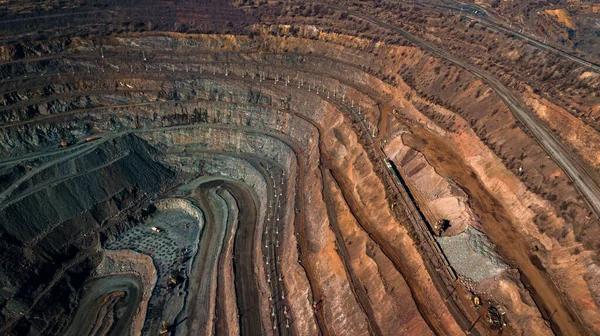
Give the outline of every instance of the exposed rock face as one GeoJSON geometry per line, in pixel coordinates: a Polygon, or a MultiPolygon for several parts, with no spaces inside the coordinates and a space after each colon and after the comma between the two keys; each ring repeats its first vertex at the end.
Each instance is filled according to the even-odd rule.
{"type": "MultiPolygon", "coordinates": [[[[39,39],[30,43],[0,39],[2,103],[0,107],[0,334],[61,334],[300,335],[457,335],[466,331],[491,336],[500,329],[509,334],[586,334],[600,331],[597,247],[589,236],[600,230],[587,206],[568,177],[512,114],[496,84],[473,74],[407,34],[377,21],[386,15],[366,1],[361,7],[298,3],[208,2],[174,5],[156,0],[88,9],[79,3],[64,13],[59,4],[47,3],[37,32],[27,35],[30,17],[17,12],[38,10],[28,4],[4,10],[15,26],[0,22],[0,29],[21,38],[39,39]],[[40,34],[54,25],[44,15],[85,23],[78,38],[58,29],[46,41],[40,34]],[[436,238],[434,224],[449,219],[450,227],[436,238]],[[375,42],[374,35],[387,37],[375,42]]],[[[512,88],[551,129],[566,124],[556,135],[577,150],[585,167],[597,168],[595,127],[573,116],[559,103],[535,94],[519,76],[492,68],[512,88]]],[[[589,102],[582,91],[598,82],[594,75],[587,75],[573,91],[582,107],[589,102]]],[[[445,45],[438,35],[443,17],[433,18],[423,40],[445,45]]],[[[560,88],[545,81],[544,95],[560,88]]],[[[402,28],[418,33],[418,22],[402,28]]],[[[528,49],[514,49],[513,59],[528,49]]],[[[399,15],[392,7],[387,15],[399,15]]]]}
{"type": "MultiPolygon", "coordinates": [[[[146,255],[135,252],[131,250],[121,250],[113,251],[107,250],[103,252],[103,258],[94,271],[93,275],[88,282],[106,277],[111,281],[110,277],[122,275],[133,275],[139,280],[142,294],[136,308],[131,309],[136,312],[131,321],[131,325],[128,331],[129,335],[140,335],[143,327],[149,301],[154,287],[156,283],[156,270],[152,262],[152,258],[146,255]]],[[[74,326],[79,324],[73,321],[65,333],[79,334],[86,333],[79,330],[74,326]]],[[[74,319],[80,319],[84,317],[78,314],[86,314],[85,310],[81,307],[84,305],[80,303],[80,308],[75,312],[74,319]]],[[[113,286],[108,285],[103,288],[108,291],[108,295],[114,291],[113,286]]],[[[90,299],[89,305],[95,305],[94,301],[90,299]]],[[[91,324],[84,323],[78,325],[88,326],[91,324]]],[[[92,292],[86,288],[85,294],[92,292]]],[[[115,285],[120,281],[114,281],[115,285]]],[[[112,327],[109,323],[108,328],[112,327]]]]}
{"type": "Polygon", "coordinates": [[[475,215],[468,204],[468,195],[450,178],[445,178],[439,175],[435,170],[428,162],[423,154],[403,144],[401,136],[396,136],[386,147],[386,152],[389,156],[405,174],[408,182],[414,185],[413,193],[428,206],[424,208],[432,212],[429,215],[431,223],[436,223],[444,219],[450,222],[449,228],[444,231],[444,235],[452,236],[463,232],[468,226],[480,228],[475,215]]]}

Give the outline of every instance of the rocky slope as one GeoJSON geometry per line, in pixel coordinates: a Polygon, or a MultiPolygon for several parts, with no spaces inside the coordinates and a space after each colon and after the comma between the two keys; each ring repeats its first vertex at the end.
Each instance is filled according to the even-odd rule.
{"type": "MultiPolygon", "coordinates": [[[[497,91],[468,71],[428,53],[381,28],[369,27],[357,34],[342,23],[362,24],[345,12],[323,7],[241,1],[231,4],[202,1],[192,7],[179,4],[142,27],[134,10],[164,8],[161,0],[127,5],[75,6],[67,10],[51,2],[42,8],[12,5],[0,28],[23,41],[2,40],[0,154],[1,315],[0,332],[11,334],[160,334],[269,334],[328,335],[459,334],[467,330],[481,335],[534,333],[591,334],[600,330],[597,246],[594,241],[600,227],[570,179],[512,114],[497,91]],[[62,20],[85,9],[98,14],[77,16],[78,38],[59,28],[46,40],[38,36],[53,25],[46,18],[59,14],[62,20]],[[29,12],[41,15],[37,33],[28,35],[29,12]],[[451,226],[438,238],[432,227],[444,218],[451,226]],[[107,10],[124,9],[133,16],[126,21],[123,13],[104,19],[107,10]],[[371,35],[377,32],[397,40],[377,41],[371,35]],[[108,20],[112,27],[93,26],[95,20],[108,20]]],[[[591,170],[597,168],[595,127],[566,111],[563,103],[543,96],[560,88],[555,85],[537,94],[526,81],[511,85],[568,146],[574,148],[591,170]]],[[[577,95],[598,83],[593,75],[585,77],[577,95]]],[[[505,71],[501,80],[511,82],[512,71],[505,71]]],[[[363,13],[378,15],[366,3],[363,13]]],[[[592,109],[589,97],[578,101],[592,109]]]]}

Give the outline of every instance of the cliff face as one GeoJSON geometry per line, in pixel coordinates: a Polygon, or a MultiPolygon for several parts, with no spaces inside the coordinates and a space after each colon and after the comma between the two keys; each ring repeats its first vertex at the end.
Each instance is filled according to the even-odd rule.
{"type": "MultiPolygon", "coordinates": [[[[406,42],[374,41],[367,27],[361,37],[327,31],[336,10],[307,6],[315,16],[298,25],[301,16],[289,17],[294,26],[276,25],[290,7],[269,3],[260,8],[241,1],[238,9],[220,4],[223,18],[247,10],[247,21],[220,25],[213,35],[164,31],[135,33],[136,24],[115,36],[62,38],[60,31],[52,41],[3,46],[0,73],[4,74],[0,127],[0,221],[2,308],[0,332],[44,334],[64,333],[109,334],[112,327],[132,323],[130,334],[276,334],[323,335],[458,334],[472,327],[481,335],[494,335],[499,328],[508,333],[569,334],[599,331],[598,270],[593,237],[599,225],[585,221],[591,212],[567,176],[513,115],[495,88],[466,70],[406,42]],[[282,15],[269,24],[250,26],[256,14],[268,20],[275,8],[282,15]],[[435,224],[448,219],[451,226],[437,238],[435,224]]],[[[595,168],[595,129],[538,94],[520,92],[541,120],[560,130],[558,134],[595,168]]],[[[196,7],[182,7],[157,19],[151,25],[187,25],[203,31],[194,20],[214,12],[209,2],[196,7]]],[[[161,1],[150,1],[147,8],[163,8],[161,1]]],[[[379,26],[382,36],[394,35],[379,26]]],[[[428,42],[439,34],[432,28],[428,42]]]]}
{"type": "MultiPolygon", "coordinates": [[[[18,290],[5,299],[6,306],[3,315],[7,322],[14,316],[10,309],[12,305],[21,304],[25,307],[51,299],[45,293],[57,291],[67,291],[83,281],[96,262],[94,258],[98,234],[104,231],[107,223],[120,212],[124,212],[140,203],[144,196],[158,193],[170,183],[174,176],[170,170],[151,159],[157,153],[137,137],[127,136],[109,140],[102,140],[92,148],[84,144],[68,153],[52,153],[20,159],[12,163],[22,174],[10,176],[5,180],[10,187],[4,189],[1,215],[3,252],[3,283],[18,290]]],[[[71,299],[68,294],[60,298],[68,311],[71,299]]]]}

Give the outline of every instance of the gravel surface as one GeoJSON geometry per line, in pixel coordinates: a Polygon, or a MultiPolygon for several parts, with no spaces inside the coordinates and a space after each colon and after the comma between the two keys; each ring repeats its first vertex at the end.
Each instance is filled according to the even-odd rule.
{"type": "Polygon", "coordinates": [[[135,227],[123,233],[116,239],[105,244],[105,249],[130,249],[148,255],[152,257],[158,269],[160,280],[166,280],[171,271],[175,269],[181,268],[182,253],[189,255],[193,255],[198,233],[198,229],[197,220],[191,216],[182,212],[173,211],[159,213],[146,224],[135,227]],[[161,233],[152,231],[151,227],[157,227],[161,229],[161,233]]]}
{"type": "Polygon", "coordinates": [[[132,250],[145,254],[151,257],[157,270],[157,281],[149,302],[144,327],[142,334],[158,334],[162,321],[177,322],[177,316],[184,307],[192,261],[198,249],[200,230],[197,218],[180,209],[170,209],[156,214],[147,222],[132,228],[121,234],[113,240],[105,243],[105,248],[117,250],[121,249],[132,250]],[[183,277],[181,281],[174,288],[168,289],[170,275],[183,277]],[[159,228],[160,232],[153,231],[152,227],[159,228]]]}
{"type": "Polygon", "coordinates": [[[475,282],[501,274],[508,266],[500,260],[499,256],[495,251],[495,246],[484,233],[469,226],[463,233],[452,237],[442,237],[437,239],[444,253],[447,257],[452,267],[461,275],[475,282]]]}

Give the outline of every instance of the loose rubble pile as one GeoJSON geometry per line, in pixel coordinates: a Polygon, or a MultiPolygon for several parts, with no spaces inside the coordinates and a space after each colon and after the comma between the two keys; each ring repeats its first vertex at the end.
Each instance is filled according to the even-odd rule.
{"type": "Polygon", "coordinates": [[[483,279],[495,277],[501,274],[508,266],[502,262],[495,250],[495,246],[483,233],[476,229],[469,227],[463,233],[450,237],[439,237],[438,241],[453,268],[461,275],[476,282],[483,279]]]}

